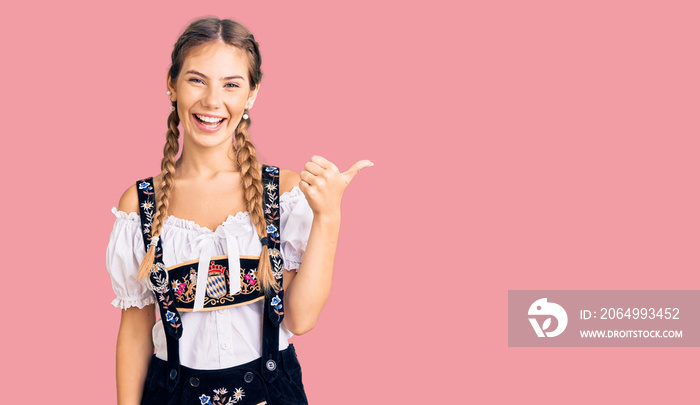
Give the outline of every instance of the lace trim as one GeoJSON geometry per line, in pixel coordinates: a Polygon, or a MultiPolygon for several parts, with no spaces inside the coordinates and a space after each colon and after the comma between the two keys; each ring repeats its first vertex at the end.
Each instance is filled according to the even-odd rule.
{"type": "Polygon", "coordinates": [[[298,186],[296,186],[291,190],[283,193],[279,198],[281,203],[287,200],[292,200],[299,197],[300,196],[304,196],[303,192],[301,190],[298,186]]]}
{"type": "Polygon", "coordinates": [[[114,307],[119,308],[124,310],[135,306],[142,310],[146,305],[155,304],[155,296],[156,295],[152,294],[142,299],[123,299],[115,298],[111,303],[114,307]]]}
{"type": "Polygon", "coordinates": [[[112,207],[111,211],[116,217],[117,218],[121,219],[125,219],[137,222],[140,222],[139,212],[132,212],[127,214],[126,212],[118,210],[118,208],[116,207],[112,207]]]}
{"type": "MultiPolygon", "coordinates": [[[[165,224],[170,224],[170,225],[189,230],[203,231],[214,232],[214,231],[207,227],[201,226],[194,222],[190,220],[184,219],[170,215],[166,220],[165,224]]],[[[250,215],[248,211],[242,211],[232,215],[228,215],[227,219],[220,224],[217,228],[230,223],[235,222],[244,223],[242,222],[247,222],[250,215]]]]}

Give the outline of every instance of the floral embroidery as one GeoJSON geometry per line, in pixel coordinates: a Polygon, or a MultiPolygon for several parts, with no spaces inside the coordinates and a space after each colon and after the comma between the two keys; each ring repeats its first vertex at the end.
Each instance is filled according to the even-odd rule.
{"type": "Polygon", "coordinates": [[[275,237],[279,237],[279,234],[276,226],[271,224],[267,226],[267,230],[268,234],[275,237]]]}
{"type": "Polygon", "coordinates": [[[209,404],[212,405],[225,405],[237,403],[242,400],[245,395],[242,387],[235,389],[231,396],[227,396],[228,390],[224,387],[213,390],[213,396],[209,396],[202,394],[199,398],[201,402],[201,405],[209,404]],[[210,401],[214,401],[213,403],[210,401]]]}
{"type": "Polygon", "coordinates": [[[154,189],[153,188],[149,182],[144,182],[146,181],[139,183],[139,189],[142,190],[150,191],[154,189]]]}
{"type": "MultiPolygon", "coordinates": [[[[145,218],[142,217],[142,230],[145,240],[149,242],[147,249],[150,249],[151,245],[151,234],[150,232],[155,212],[155,205],[153,188],[150,182],[143,181],[138,184],[139,189],[145,198],[139,198],[143,201],[141,204],[142,209],[141,211],[145,218]]],[[[160,257],[160,248],[156,247],[156,257],[160,257]]]]}
{"type": "Polygon", "coordinates": [[[178,280],[176,280],[172,282],[172,288],[175,294],[177,299],[180,300],[179,298],[185,293],[187,286],[187,284],[178,280]]]}
{"type": "Polygon", "coordinates": [[[273,307],[274,311],[278,316],[278,321],[281,321],[282,317],[283,314],[284,316],[284,312],[282,310],[282,301],[279,296],[279,295],[276,294],[271,300],[271,306],[273,307]]]}
{"type": "Polygon", "coordinates": [[[195,297],[196,287],[196,271],[193,267],[189,267],[189,271],[185,277],[178,280],[173,281],[172,286],[175,296],[175,298],[178,302],[187,303],[194,301],[195,297]]]}
{"type": "Polygon", "coordinates": [[[276,295],[276,296],[272,298],[271,303],[272,306],[277,309],[281,309],[281,305],[278,304],[281,302],[280,297],[276,295]]]}
{"type": "Polygon", "coordinates": [[[270,173],[275,174],[279,173],[279,171],[277,167],[269,166],[268,165],[265,169],[267,173],[270,173]]]}
{"type": "Polygon", "coordinates": [[[244,392],[242,388],[238,388],[234,391],[233,396],[233,401],[229,400],[229,402],[237,402],[241,400],[244,395],[244,392]]]}
{"type": "Polygon", "coordinates": [[[257,281],[257,269],[253,268],[248,270],[244,269],[241,269],[241,291],[235,295],[244,294],[248,294],[252,293],[256,291],[260,291],[260,285],[257,281]]]}
{"type": "MultiPolygon", "coordinates": [[[[150,289],[156,293],[159,305],[158,305],[163,325],[168,334],[177,339],[181,336],[182,332],[181,324],[178,310],[174,303],[173,287],[177,287],[181,292],[179,285],[171,283],[170,274],[161,259],[162,255],[161,249],[156,243],[155,248],[155,261],[146,280],[146,283],[150,289]]],[[[155,193],[152,184],[152,178],[137,181],[140,217],[142,225],[143,238],[146,252],[153,246],[151,234],[152,224],[155,213],[155,193]]]]}
{"type": "Polygon", "coordinates": [[[244,279],[248,285],[253,286],[256,284],[257,280],[257,278],[254,270],[250,270],[250,272],[246,274],[245,273],[244,279]]]}
{"type": "Polygon", "coordinates": [[[275,184],[271,183],[267,183],[265,186],[265,188],[269,191],[273,191],[277,189],[277,186],[275,184]]]}
{"type": "Polygon", "coordinates": [[[181,326],[181,323],[178,323],[179,319],[176,312],[172,312],[166,308],[173,308],[174,311],[178,311],[174,308],[172,299],[168,297],[162,293],[158,293],[158,299],[160,303],[161,311],[166,310],[165,315],[165,320],[177,333],[177,329],[181,326]]]}

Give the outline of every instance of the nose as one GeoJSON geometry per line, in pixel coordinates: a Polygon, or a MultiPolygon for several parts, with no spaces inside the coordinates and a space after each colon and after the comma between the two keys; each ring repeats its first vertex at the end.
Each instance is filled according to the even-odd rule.
{"type": "Polygon", "coordinates": [[[214,86],[209,86],[206,91],[203,98],[202,103],[205,107],[214,108],[219,108],[222,103],[222,97],[223,97],[222,93],[223,89],[218,88],[214,86]]]}

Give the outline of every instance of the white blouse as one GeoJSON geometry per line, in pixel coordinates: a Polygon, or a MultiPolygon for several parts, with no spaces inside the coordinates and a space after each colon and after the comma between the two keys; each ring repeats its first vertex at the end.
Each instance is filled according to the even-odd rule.
{"type": "MultiPolygon", "coordinates": [[[[198,369],[218,369],[232,367],[261,357],[262,323],[264,299],[250,304],[209,311],[180,312],[183,330],[180,342],[180,361],[183,366],[198,369]]],[[[235,216],[231,215],[213,231],[205,227],[201,227],[192,221],[169,216],[163,225],[161,236],[164,265],[168,267],[199,258],[210,253],[214,256],[227,255],[227,238],[235,238],[240,255],[261,255],[262,247],[248,212],[239,212],[235,216]]],[[[116,297],[112,302],[115,307],[124,309],[134,306],[141,308],[156,302],[155,295],[147,286],[145,280],[137,281],[138,268],[146,253],[140,228],[141,220],[138,212],[126,213],[113,206],[112,211],[116,217],[106,252],[106,265],[116,297]]],[[[299,269],[307,244],[313,218],[313,213],[302,191],[298,186],[280,196],[280,249],[286,270],[299,269]]],[[[167,361],[166,340],[162,322],[158,321],[154,326],[152,334],[157,357],[167,361]]],[[[289,338],[294,335],[281,322],[279,340],[279,350],[287,348],[289,338]]]]}

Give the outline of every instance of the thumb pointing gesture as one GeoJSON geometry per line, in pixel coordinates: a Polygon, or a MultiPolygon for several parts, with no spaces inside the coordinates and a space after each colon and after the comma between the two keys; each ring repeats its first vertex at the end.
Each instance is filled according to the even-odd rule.
{"type": "Polygon", "coordinates": [[[350,181],[353,179],[356,174],[360,172],[363,168],[372,166],[374,165],[371,161],[367,160],[361,160],[354,163],[349,169],[345,171],[342,175],[345,180],[346,185],[349,185],[350,181]]]}
{"type": "Polygon", "coordinates": [[[307,201],[316,215],[321,215],[328,214],[332,215],[339,214],[340,210],[340,203],[343,193],[351,181],[358,172],[364,168],[375,165],[370,160],[361,160],[356,162],[346,171],[341,173],[333,163],[320,156],[314,155],[309,162],[305,164],[304,169],[300,174],[300,181],[299,186],[301,190],[305,195],[307,201]]]}

